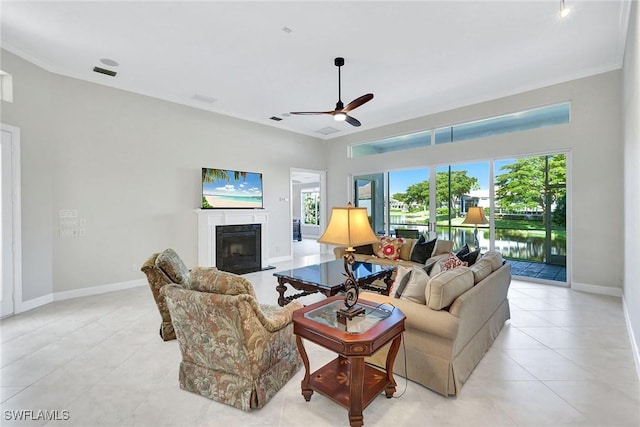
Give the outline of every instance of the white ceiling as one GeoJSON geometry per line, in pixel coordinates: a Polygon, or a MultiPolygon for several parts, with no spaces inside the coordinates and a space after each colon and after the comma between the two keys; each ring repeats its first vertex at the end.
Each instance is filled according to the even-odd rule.
{"type": "Polygon", "coordinates": [[[477,102],[621,68],[631,2],[624,0],[565,0],[573,12],[563,21],[558,16],[560,0],[510,1],[310,1],[225,1],[180,1],[38,2],[1,0],[1,47],[53,72],[321,138],[331,138],[477,102]],[[336,55],[346,58],[342,73],[342,99],[345,104],[366,93],[373,92],[376,98],[351,113],[364,124],[359,129],[327,116],[282,116],[289,111],[332,110],[337,102],[337,70],[333,62],[336,55]],[[92,72],[94,65],[119,72],[115,78],[92,72]],[[315,131],[331,126],[339,131],[325,137],[315,131]],[[104,58],[114,59],[120,66],[110,68],[99,61],[104,58]],[[193,97],[214,98],[213,104],[193,97]],[[283,118],[279,123],[269,119],[271,115],[283,118]]]}

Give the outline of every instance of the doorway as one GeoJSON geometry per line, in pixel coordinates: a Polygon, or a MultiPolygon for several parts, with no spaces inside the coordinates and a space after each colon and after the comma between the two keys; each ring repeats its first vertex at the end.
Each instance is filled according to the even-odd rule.
{"type": "Polygon", "coordinates": [[[0,256],[0,275],[2,279],[2,286],[0,292],[0,317],[5,317],[18,312],[22,294],[21,279],[20,188],[20,136],[19,129],[8,125],[0,124],[1,141],[0,158],[0,189],[1,193],[0,200],[1,206],[0,213],[1,219],[0,238],[2,242],[0,256]]]}
{"type": "Polygon", "coordinates": [[[326,172],[322,171],[292,168],[290,172],[291,196],[290,200],[291,214],[291,254],[294,259],[303,257],[320,255],[323,250],[322,245],[316,242],[326,227],[327,220],[326,215],[327,211],[325,186],[326,172]]]}

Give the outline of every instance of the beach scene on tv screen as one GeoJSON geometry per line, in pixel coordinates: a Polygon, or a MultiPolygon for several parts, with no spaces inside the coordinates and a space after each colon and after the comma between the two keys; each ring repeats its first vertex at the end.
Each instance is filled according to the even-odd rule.
{"type": "Polygon", "coordinates": [[[204,168],[202,173],[203,193],[203,208],[262,208],[262,175],[258,173],[246,172],[218,169],[208,169],[204,168]]]}

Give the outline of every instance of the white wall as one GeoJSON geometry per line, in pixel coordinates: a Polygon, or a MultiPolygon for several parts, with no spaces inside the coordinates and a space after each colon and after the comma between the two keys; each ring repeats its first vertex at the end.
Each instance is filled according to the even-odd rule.
{"type": "Polygon", "coordinates": [[[324,143],[317,139],[50,73],[6,51],[1,51],[2,68],[14,76],[14,104],[3,104],[1,121],[21,128],[22,143],[23,257],[23,299],[27,300],[54,293],[145,278],[138,268],[150,254],[170,247],[174,248],[190,267],[197,263],[196,216],[192,210],[201,206],[200,169],[202,166],[263,172],[265,208],[272,211],[268,230],[270,259],[290,257],[291,225],[289,203],[279,198],[290,198],[290,168],[324,169],[324,143]],[[86,237],[61,238],[58,233],[58,211],[62,209],[77,209],[79,217],[86,220],[86,237]]]}
{"type": "Polygon", "coordinates": [[[640,181],[640,125],[639,121],[640,113],[640,31],[639,27],[640,17],[640,9],[637,2],[632,2],[630,20],[625,55],[623,72],[624,114],[624,143],[625,175],[624,182],[625,204],[624,287],[624,301],[634,342],[636,357],[636,362],[640,361],[638,350],[640,343],[640,264],[635,255],[638,251],[638,243],[640,239],[640,224],[637,219],[640,212],[640,198],[638,192],[638,188],[640,181]]]}
{"type": "Polygon", "coordinates": [[[349,173],[359,174],[385,170],[429,166],[556,151],[571,151],[570,169],[572,188],[571,196],[573,233],[569,236],[573,265],[569,267],[573,274],[572,286],[592,290],[621,295],[623,272],[622,254],[623,244],[623,154],[621,114],[621,71],[614,71],[570,82],[399,123],[332,140],[328,147],[329,164],[327,190],[330,206],[341,205],[350,196],[349,173]],[[569,124],[400,152],[347,159],[347,148],[350,143],[371,140],[493,116],[560,102],[571,100],[571,120],[569,124]]]}

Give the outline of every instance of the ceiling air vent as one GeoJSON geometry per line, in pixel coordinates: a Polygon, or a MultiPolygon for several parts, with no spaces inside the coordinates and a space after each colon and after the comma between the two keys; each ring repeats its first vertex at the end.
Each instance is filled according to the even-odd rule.
{"type": "Polygon", "coordinates": [[[95,66],[93,69],[94,72],[99,73],[113,77],[115,77],[117,73],[117,72],[99,67],[95,66]]]}
{"type": "Polygon", "coordinates": [[[317,133],[319,133],[323,135],[327,135],[332,134],[338,132],[340,132],[340,130],[330,126],[329,126],[322,128],[315,131],[317,133]]]}
{"type": "Polygon", "coordinates": [[[284,119],[275,116],[271,116],[273,117],[270,117],[270,119],[276,121],[280,121],[284,119]]]}

